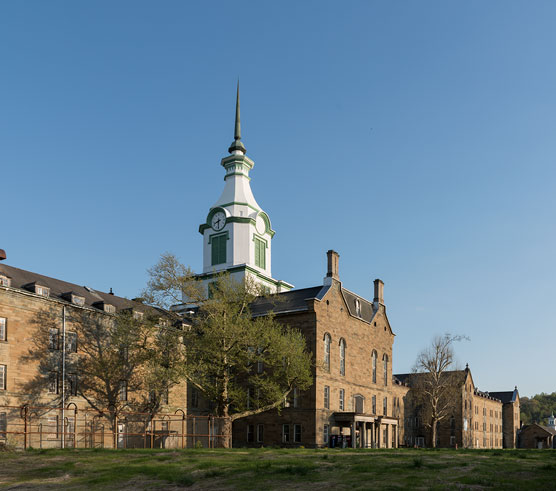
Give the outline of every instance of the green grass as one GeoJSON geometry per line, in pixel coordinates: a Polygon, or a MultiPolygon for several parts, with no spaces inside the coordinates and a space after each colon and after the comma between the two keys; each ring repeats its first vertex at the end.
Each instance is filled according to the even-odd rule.
{"type": "Polygon", "coordinates": [[[235,489],[246,490],[295,488],[372,489],[532,489],[554,489],[556,481],[556,452],[547,450],[434,450],[412,449],[370,450],[334,449],[247,449],[127,450],[31,450],[24,452],[0,452],[0,488],[20,486],[26,489],[107,489],[140,490],[190,487],[197,489],[235,489]]]}

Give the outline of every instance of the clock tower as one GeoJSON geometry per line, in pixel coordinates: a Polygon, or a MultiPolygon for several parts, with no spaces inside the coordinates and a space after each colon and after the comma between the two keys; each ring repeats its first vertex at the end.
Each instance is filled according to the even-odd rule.
{"type": "Polygon", "coordinates": [[[208,286],[216,274],[225,271],[229,272],[234,279],[241,281],[248,275],[270,292],[280,292],[292,289],[293,285],[272,278],[271,267],[271,242],[275,232],[272,228],[269,216],[264,212],[255,199],[251,189],[249,174],[255,163],[246,156],[246,149],[241,139],[239,85],[238,81],[236,105],[234,140],[227,151],[231,154],[220,161],[225,171],[225,184],[221,196],[210,209],[204,223],[199,226],[199,231],[203,236],[203,272],[197,276],[208,286]]]}

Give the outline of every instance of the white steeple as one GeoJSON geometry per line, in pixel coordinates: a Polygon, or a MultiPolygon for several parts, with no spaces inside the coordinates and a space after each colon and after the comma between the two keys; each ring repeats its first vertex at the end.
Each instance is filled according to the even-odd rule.
{"type": "Polygon", "coordinates": [[[550,417],[548,419],[548,426],[553,429],[556,430],[556,419],[554,415],[554,413],[552,413],[550,417]]]}
{"type": "Polygon", "coordinates": [[[271,242],[274,235],[269,218],[256,201],[251,189],[249,173],[254,166],[254,162],[246,156],[246,150],[241,139],[239,83],[238,81],[236,105],[234,140],[228,150],[230,155],[220,161],[226,171],[224,188],[218,200],[210,209],[205,222],[199,226],[199,231],[203,236],[203,273],[199,276],[209,283],[216,272],[227,271],[238,281],[249,275],[271,292],[286,291],[294,287],[286,282],[273,279],[271,275],[271,242]]]}

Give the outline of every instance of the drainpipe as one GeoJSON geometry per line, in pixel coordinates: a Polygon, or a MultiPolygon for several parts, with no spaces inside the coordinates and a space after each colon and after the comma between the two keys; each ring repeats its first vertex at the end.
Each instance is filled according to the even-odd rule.
{"type": "Polygon", "coordinates": [[[66,353],[66,308],[67,307],[63,306],[62,327],[62,441],[61,439],[62,448],[65,448],[65,433],[66,429],[65,424],[65,385],[66,353]]]}

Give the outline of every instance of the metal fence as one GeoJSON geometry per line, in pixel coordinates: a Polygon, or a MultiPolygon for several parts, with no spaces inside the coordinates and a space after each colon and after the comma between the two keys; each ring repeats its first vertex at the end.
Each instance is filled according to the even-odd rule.
{"type": "Polygon", "coordinates": [[[115,416],[109,411],[97,411],[89,409],[79,409],[71,403],[69,408],[51,407],[11,406],[0,406],[0,444],[19,449],[36,448],[208,448],[223,447],[230,443],[231,435],[225,433],[225,418],[187,415],[180,409],[172,413],[158,413],[122,412],[115,416]]]}

